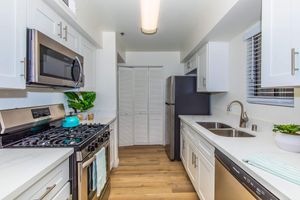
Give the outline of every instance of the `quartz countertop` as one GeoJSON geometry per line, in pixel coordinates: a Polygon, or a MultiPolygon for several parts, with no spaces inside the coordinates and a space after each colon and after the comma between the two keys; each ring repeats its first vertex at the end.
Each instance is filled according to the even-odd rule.
{"type": "Polygon", "coordinates": [[[289,163],[299,166],[300,171],[300,154],[283,151],[275,145],[274,134],[272,131],[265,131],[253,132],[249,129],[245,128],[237,128],[237,122],[227,117],[221,117],[211,115],[213,116],[180,116],[180,119],[187,124],[200,135],[222,152],[260,183],[275,195],[282,200],[300,200],[300,186],[273,175],[248,164],[243,161],[247,156],[258,153],[262,153],[274,155],[274,160],[278,159],[282,162],[289,163]],[[243,138],[233,138],[218,136],[196,123],[201,122],[221,122],[243,131],[247,132],[256,136],[257,137],[243,138]]]}
{"type": "Polygon", "coordinates": [[[21,148],[17,149],[0,149],[0,199],[14,199],[28,189],[32,185],[48,173],[62,162],[68,158],[73,152],[73,148],[45,148],[41,149],[35,148],[30,149],[28,148],[21,148]]]}
{"type": "Polygon", "coordinates": [[[110,124],[116,120],[116,116],[110,115],[98,115],[96,114],[94,118],[94,120],[84,120],[81,122],[82,124],[87,123],[87,124],[92,123],[110,124]]]}

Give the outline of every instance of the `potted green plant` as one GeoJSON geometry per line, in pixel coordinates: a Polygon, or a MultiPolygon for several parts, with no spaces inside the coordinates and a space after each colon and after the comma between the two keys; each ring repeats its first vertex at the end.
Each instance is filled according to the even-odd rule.
{"type": "Polygon", "coordinates": [[[67,97],[68,106],[73,109],[80,119],[82,120],[86,119],[86,112],[92,108],[94,107],[94,102],[96,98],[96,93],[94,92],[65,92],[65,94],[67,97]]]}
{"type": "Polygon", "coordinates": [[[275,137],[276,144],[282,149],[287,151],[300,153],[300,127],[299,125],[291,124],[287,124],[285,125],[274,125],[273,132],[277,133],[275,137]]]}

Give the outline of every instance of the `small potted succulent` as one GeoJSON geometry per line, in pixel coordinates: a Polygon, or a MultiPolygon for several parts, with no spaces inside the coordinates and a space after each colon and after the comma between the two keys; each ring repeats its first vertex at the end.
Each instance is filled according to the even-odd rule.
{"type": "MultiPolygon", "coordinates": [[[[80,120],[84,120],[87,119],[87,115],[87,111],[94,107],[94,102],[96,98],[96,93],[94,92],[65,92],[65,94],[67,97],[68,106],[74,110],[75,114],[77,114],[77,115],[80,120]]],[[[89,117],[88,118],[89,120],[93,120],[94,116],[92,113],[89,113],[88,115],[89,117]]]]}
{"type": "Polygon", "coordinates": [[[277,144],[281,149],[292,152],[300,153],[300,127],[299,125],[291,124],[287,124],[285,125],[274,125],[273,132],[277,133],[275,137],[275,140],[277,144]]]}

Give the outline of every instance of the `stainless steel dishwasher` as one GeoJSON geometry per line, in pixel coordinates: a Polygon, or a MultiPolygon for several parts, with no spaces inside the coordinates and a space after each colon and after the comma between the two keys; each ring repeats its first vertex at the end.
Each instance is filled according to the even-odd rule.
{"type": "Polygon", "coordinates": [[[215,196],[215,200],[279,200],[279,199],[244,171],[236,164],[221,152],[216,149],[215,154],[215,196]]]}

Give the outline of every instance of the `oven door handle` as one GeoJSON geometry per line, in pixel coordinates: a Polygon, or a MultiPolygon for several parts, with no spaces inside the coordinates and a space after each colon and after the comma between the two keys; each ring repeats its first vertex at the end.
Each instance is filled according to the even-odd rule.
{"type": "Polygon", "coordinates": [[[96,158],[96,156],[94,156],[82,164],[82,169],[84,169],[89,166],[90,166],[90,164],[94,162],[96,158]]]}

